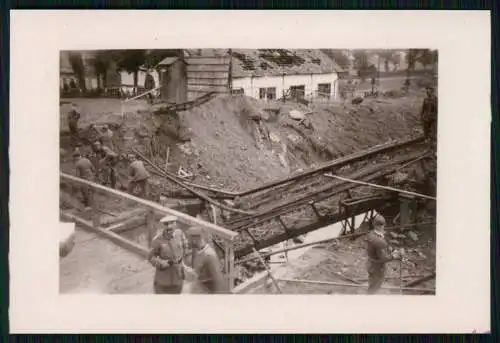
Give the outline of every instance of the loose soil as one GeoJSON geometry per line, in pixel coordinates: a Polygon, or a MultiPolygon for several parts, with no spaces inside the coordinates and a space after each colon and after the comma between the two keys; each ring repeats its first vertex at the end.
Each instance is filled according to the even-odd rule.
{"type": "MultiPolygon", "coordinates": [[[[79,126],[83,132],[92,124],[98,126],[108,124],[115,133],[115,149],[122,156],[137,148],[157,164],[163,166],[169,147],[169,171],[176,172],[180,166],[194,175],[189,181],[226,190],[244,190],[258,186],[264,182],[282,178],[297,170],[310,168],[319,163],[395,139],[402,139],[419,134],[418,115],[423,95],[419,93],[406,97],[379,99],[366,99],[359,105],[325,101],[306,105],[290,102],[266,102],[243,96],[220,96],[192,110],[175,114],[153,114],[150,106],[145,101],[132,101],[122,106],[119,100],[109,99],[73,99],[83,112],[79,126]],[[306,113],[306,119],[301,123],[288,117],[291,109],[306,113]],[[191,139],[186,142],[179,139],[179,124],[188,131],[191,139]]],[[[150,290],[151,269],[146,262],[101,239],[79,230],[75,250],[61,262],[61,292],[73,292],[88,289],[95,289],[106,293],[150,290]]],[[[118,214],[136,206],[125,201],[99,195],[103,210],[118,214]]],[[[74,174],[69,141],[61,137],[61,171],[74,174]]],[[[175,187],[160,177],[153,174],[152,179],[155,198],[168,195],[175,187]]],[[[78,200],[78,196],[72,188],[62,189],[65,199],[70,199],[60,206],[68,207],[72,200],[78,200]]],[[[66,113],[69,107],[61,106],[61,131],[63,135],[67,132],[66,113]]],[[[118,167],[122,185],[127,184],[126,165],[123,160],[118,167]]],[[[330,260],[326,259],[322,264],[337,268],[331,261],[345,259],[340,257],[330,260]]],[[[134,241],[140,241],[141,233],[127,233],[134,241]]],[[[104,219],[110,220],[114,216],[105,214],[104,219]]],[[[82,147],[85,154],[88,148],[82,147]]]]}

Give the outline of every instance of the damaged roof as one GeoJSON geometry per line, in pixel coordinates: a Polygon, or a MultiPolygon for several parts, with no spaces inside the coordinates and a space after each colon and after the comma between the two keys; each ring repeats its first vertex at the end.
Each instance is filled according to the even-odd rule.
{"type": "MultiPolygon", "coordinates": [[[[262,76],[280,76],[284,74],[323,74],[336,72],[339,73],[345,72],[337,63],[319,49],[232,49],[232,76],[236,78],[253,76],[257,77],[262,76]]],[[[227,56],[229,49],[186,49],[184,52],[186,57],[208,56],[218,57],[227,56]]]]}
{"type": "Polygon", "coordinates": [[[232,52],[233,57],[232,62],[232,73],[233,77],[264,76],[278,76],[290,74],[316,74],[336,73],[344,72],[338,64],[325,54],[318,49],[295,49],[291,50],[283,49],[234,49],[232,52]]]}

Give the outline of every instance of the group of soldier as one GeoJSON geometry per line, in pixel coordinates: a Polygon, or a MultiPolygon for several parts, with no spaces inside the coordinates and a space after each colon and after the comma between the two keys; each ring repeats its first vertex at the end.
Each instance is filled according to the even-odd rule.
{"type": "MultiPolygon", "coordinates": [[[[159,294],[178,294],[182,292],[186,279],[194,277],[197,289],[195,293],[224,293],[226,288],[218,256],[210,244],[203,229],[199,227],[191,227],[185,233],[176,226],[177,217],[167,216],[160,221],[160,227],[152,241],[148,259],[155,269],[154,284],[154,293],[159,294]]],[[[374,294],[379,291],[385,279],[386,266],[390,261],[399,260],[403,257],[397,250],[392,250],[384,236],[386,220],[380,215],[376,215],[372,220],[373,228],[367,238],[367,250],[368,294],[374,294]]],[[[104,179],[111,187],[115,188],[117,178],[116,167],[118,156],[113,150],[112,138],[113,132],[105,125],[99,138],[91,144],[95,159],[94,164],[77,149],[73,154],[78,177],[88,180],[96,180],[96,169],[105,175],[104,179]]],[[[437,101],[433,87],[427,87],[427,93],[422,106],[421,115],[421,121],[426,141],[435,148],[437,136],[437,101]]],[[[143,163],[133,155],[128,155],[130,180],[127,189],[131,194],[138,187],[140,196],[148,197],[148,180],[150,176],[143,163]]],[[[78,134],[78,121],[81,116],[74,105],[68,116],[69,129],[72,136],[78,134]]],[[[89,205],[89,190],[82,190],[85,206],[89,205]]]]}
{"type": "MultiPolygon", "coordinates": [[[[223,293],[227,290],[218,256],[212,247],[203,229],[199,227],[191,227],[185,232],[178,228],[176,216],[166,216],[160,220],[159,227],[155,227],[156,235],[152,240],[148,260],[155,267],[154,286],[154,292],[158,294],[177,294],[182,292],[186,280],[192,280],[192,293],[223,293]]],[[[90,142],[92,154],[85,156],[78,147],[73,152],[73,159],[76,171],[76,176],[89,181],[102,183],[112,188],[116,188],[118,179],[117,168],[119,156],[115,151],[115,146],[113,142],[113,132],[104,124],[98,136],[90,142]]],[[[134,154],[129,154],[127,158],[128,162],[128,193],[135,194],[147,199],[149,195],[149,181],[150,175],[142,161],[138,160],[134,154]]],[[[70,135],[75,147],[83,145],[79,135],[78,123],[81,115],[77,107],[73,103],[67,117],[70,135]]],[[[92,196],[89,188],[83,187],[80,189],[85,207],[91,206],[92,196]]]]}
{"type": "MultiPolygon", "coordinates": [[[[116,148],[113,137],[114,133],[107,125],[103,125],[97,135],[92,137],[89,143],[91,148],[91,153],[84,155],[81,150],[83,140],[81,139],[78,125],[81,115],[76,105],[72,104],[71,109],[67,116],[68,127],[72,144],[75,148],[72,155],[76,171],[76,176],[89,181],[97,182],[112,188],[117,188],[119,179],[117,168],[119,161],[123,158],[116,152],[116,148]]],[[[138,160],[134,154],[128,154],[125,159],[128,161],[128,187],[126,187],[129,193],[134,194],[147,199],[149,196],[149,181],[150,175],[142,161],[138,160]]],[[[81,191],[83,202],[85,206],[90,206],[91,198],[91,191],[87,188],[82,187],[81,191]]],[[[91,129],[95,130],[95,126],[91,124],[91,129]]]]}
{"type": "MultiPolygon", "coordinates": [[[[399,251],[391,248],[384,235],[386,222],[382,215],[377,215],[372,219],[373,229],[368,235],[367,240],[367,269],[369,282],[367,294],[374,294],[379,291],[385,279],[386,267],[388,262],[401,260],[402,256],[399,251]]],[[[437,113],[438,103],[434,88],[435,87],[429,86],[426,89],[426,96],[423,102],[420,114],[420,118],[425,138],[431,149],[436,149],[437,133],[437,113]]]]}
{"type": "Polygon", "coordinates": [[[178,228],[176,216],[166,216],[160,220],[160,227],[152,241],[148,257],[149,262],[155,267],[155,272],[153,285],[155,294],[179,294],[183,292],[186,280],[191,281],[190,293],[203,293],[208,294],[225,293],[229,290],[224,279],[219,258],[213,247],[209,244],[209,240],[204,229],[196,226],[188,228],[185,232],[178,228]]]}

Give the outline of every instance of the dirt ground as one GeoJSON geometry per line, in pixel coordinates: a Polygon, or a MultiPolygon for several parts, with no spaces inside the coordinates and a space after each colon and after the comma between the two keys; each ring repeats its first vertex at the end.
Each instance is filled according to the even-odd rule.
{"type": "Polygon", "coordinates": [[[152,293],[153,269],[145,259],[134,254],[97,235],[88,232],[77,226],[75,244],[73,249],[60,263],[60,293],[93,293],[102,294],[125,293],[152,293]]]}
{"type": "MultiPolygon", "coordinates": [[[[191,181],[205,185],[230,190],[240,190],[252,188],[264,182],[281,178],[298,169],[310,168],[316,164],[395,139],[404,139],[421,133],[418,123],[418,113],[423,97],[423,93],[415,93],[408,97],[377,99],[365,99],[359,106],[346,102],[319,102],[308,105],[294,103],[266,102],[242,96],[231,97],[221,96],[189,111],[179,113],[180,119],[190,132],[192,139],[187,142],[178,141],[175,132],[176,121],[167,115],[152,115],[150,106],[144,101],[133,101],[122,106],[118,99],[69,99],[80,107],[82,116],[79,127],[83,130],[91,124],[99,125],[108,124],[115,131],[116,149],[119,154],[126,154],[134,147],[142,151],[156,163],[163,166],[169,146],[169,171],[176,172],[179,165],[194,175],[191,181]],[[305,114],[306,119],[301,123],[289,117],[289,110],[297,110],[305,114]]],[[[82,230],[78,230],[74,251],[61,261],[61,275],[60,288],[62,293],[73,292],[133,293],[151,292],[152,269],[144,260],[82,230]]],[[[360,268],[356,274],[359,279],[363,277],[361,263],[355,259],[348,263],[350,255],[346,252],[335,257],[321,258],[316,267],[305,267],[303,278],[328,277],[328,269],[336,270],[351,265],[355,268],[360,268]],[[345,261],[345,266],[337,265],[340,260],[345,261]]],[[[61,139],[61,170],[73,174],[73,166],[71,160],[71,148],[66,140],[61,139]]],[[[134,207],[132,204],[117,200],[102,199],[103,208],[116,214],[134,207]]],[[[61,133],[67,132],[66,113],[70,107],[64,104],[61,108],[61,133]]],[[[153,182],[157,188],[163,189],[171,187],[162,178],[153,175],[153,182]]],[[[120,165],[120,176],[126,181],[126,163],[120,165]]],[[[293,287],[306,287],[303,292],[310,292],[308,286],[287,285],[293,294],[293,287]]],[[[131,233],[129,238],[137,240],[137,233],[131,233]]],[[[352,255],[361,256],[358,250],[352,255]]]]}
{"type": "MultiPolygon", "coordinates": [[[[346,284],[359,283],[358,287],[351,287],[332,285],[299,283],[282,281],[277,282],[283,294],[366,294],[368,275],[366,271],[366,242],[362,237],[353,241],[347,240],[315,246],[307,251],[297,259],[286,264],[273,273],[274,277],[280,279],[291,279],[334,282],[346,284]]],[[[418,239],[415,241],[408,236],[400,241],[405,250],[405,260],[401,263],[397,261],[389,262],[387,266],[386,279],[383,286],[392,287],[396,289],[381,289],[379,294],[401,294],[399,287],[409,282],[428,275],[435,271],[436,256],[434,228],[430,227],[418,231],[418,239]],[[402,266],[402,271],[400,280],[400,266],[402,266]]],[[[272,283],[264,287],[257,287],[251,292],[257,294],[274,294],[279,293],[272,283]]],[[[420,284],[415,287],[435,290],[435,279],[420,284]]]]}

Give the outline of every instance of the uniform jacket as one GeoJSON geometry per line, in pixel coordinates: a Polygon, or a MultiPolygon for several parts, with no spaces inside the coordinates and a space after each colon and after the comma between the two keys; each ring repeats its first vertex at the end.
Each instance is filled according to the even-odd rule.
{"type": "Polygon", "coordinates": [[[86,158],[81,158],[75,163],[76,169],[76,173],[78,177],[88,180],[93,180],[94,178],[94,167],[90,161],[86,158]]]}
{"type": "Polygon", "coordinates": [[[421,117],[422,121],[426,121],[427,122],[436,120],[437,116],[437,97],[433,96],[431,97],[426,97],[423,102],[421,113],[421,117]]]}
{"type": "Polygon", "coordinates": [[[368,234],[367,243],[368,267],[376,267],[383,268],[386,262],[391,261],[393,257],[389,254],[388,247],[389,247],[387,242],[383,236],[373,230],[368,234]]]}
{"type": "Polygon", "coordinates": [[[168,286],[179,285],[183,283],[184,279],[184,274],[183,259],[189,252],[188,243],[184,233],[178,229],[174,231],[172,238],[168,240],[164,238],[161,233],[153,239],[150,252],[148,258],[150,262],[156,269],[154,280],[158,285],[168,286]],[[163,268],[161,264],[167,261],[171,261],[171,266],[163,268]]]}
{"type": "Polygon", "coordinates": [[[146,169],[143,162],[138,160],[135,160],[130,164],[129,169],[129,173],[132,178],[131,181],[139,181],[144,180],[149,178],[150,176],[149,172],[146,169]]]}
{"type": "Polygon", "coordinates": [[[224,290],[224,280],[218,256],[212,247],[207,243],[202,249],[193,253],[193,268],[198,276],[199,282],[203,284],[208,289],[210,293],[222,293],[224,290]]]}
{"type": "Polygon", "coordinates": [[[73,109],[68,113],[68,122],[73,123],[77,123],[80,118],[80,114],[77,110],[73,109]]]}

